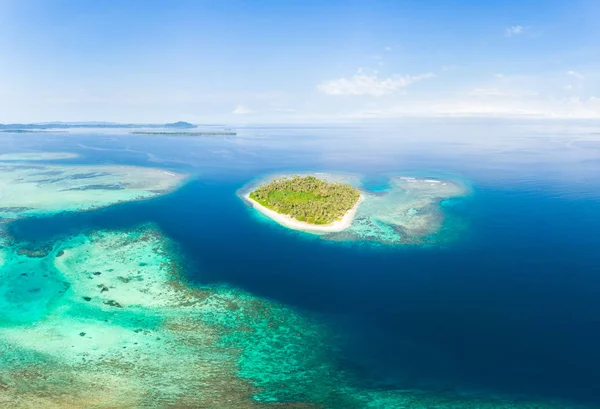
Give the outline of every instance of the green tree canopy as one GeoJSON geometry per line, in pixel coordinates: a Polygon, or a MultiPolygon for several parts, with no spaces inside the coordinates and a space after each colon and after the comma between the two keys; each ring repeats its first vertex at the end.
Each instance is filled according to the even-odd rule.
{"type": "Polygon", "coordinates": [[[330,182],[311,176],[295,176],[281,177],[260,186],[250,194],[250,198],[256,201],[262,205],[279,213],[288,215],[298,220],[314,224],[328,224],[339,219],[356,204],[360,197],[360,193],[358,189],[347,184],[336,182],[330,182]]]}

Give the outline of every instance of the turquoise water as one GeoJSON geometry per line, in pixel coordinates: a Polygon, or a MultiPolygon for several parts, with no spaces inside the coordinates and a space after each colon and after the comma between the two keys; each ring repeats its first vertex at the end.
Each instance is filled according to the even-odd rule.
{"type": "Polygon", "coordinates": [[[372,176],[370,177],[364,177],[362,181],[362,187],[367,190],[374,193],[384,193],[389,191],[391,187],[390,182],[389,184],[389,179],[383,176],[372,176]]]}
{"type": "MultiPolygon", "coordinates": [[[[101,209],[21,219],[7,224],[2,261],[2,377],[4,403],[21,396],[32,403],[51,382],[54,407],[61,407],[63,394],[77,396],[76,404],[108,402],[130,408],[147,404],[144,391],[154,391],[150,399],[157,408],[177,403],[184,407],[257,407],[288,403],[288,407],[377,408],[597,407],[599,319],[597,270],[600,194],[595,177],[600,169],[600,151],[576,143],[590,136],[549,134],[542,140],[515,125],[490,136],[486,126],[445,124],[443,139],[438,124],[388,129],[241,129],[237,138],[191,140],[96,135],[58,136],[51,142],[35,135],[25,141],[6,135],[2,147],[8,152],[32,148],[79,153],[78,164],[121,164],[158,167],[193,175],[188,184],[167,195],[148,200],[120,203],[101,209]],[[384,216],[376,227],[394,239],[370,240],[351,231],[330,240],[283,228],[248,208],[235,193],[244,185],[269,174],[305,171],[363,175],[362,185],[380,199],[406,200],[405,190],[393,191],[392,175],[453,181],[469,187],[467,195],[436,200],[405,209],[405,215],[430,214],[438,227],[405,241],[384,216]],[[39,374],[27,388],[19,376],[26,371],[39,374]],[[100,380],[109,386],[92,394],[84,392],[100,380]],[[399,136],[408,132],[422,137],[405,141],[399,136]],[[363,138],[377,134],[378,145],[363,138]],[[502,132],[511,133],[510,150],[502,132]]],[[[364,215],[369,223],[389,211],[385,201],[364,215]]]]}

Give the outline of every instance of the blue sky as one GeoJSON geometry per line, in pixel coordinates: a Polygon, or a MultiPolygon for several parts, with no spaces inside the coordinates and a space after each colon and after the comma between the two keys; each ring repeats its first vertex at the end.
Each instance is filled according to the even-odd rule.
{"type": "Polygon", "coordinates": [[[0,122],[67,121],[100,120],[130,122],[159,122],[181,120],[196,122],[328,122],[432,116],[522,117],[547,118],[600,118],[600,2],[595,0],[547,1],[500,0],[396,1],[202,1],[110,0],[98,1],[52,0],[0,0],[0,122]]]}

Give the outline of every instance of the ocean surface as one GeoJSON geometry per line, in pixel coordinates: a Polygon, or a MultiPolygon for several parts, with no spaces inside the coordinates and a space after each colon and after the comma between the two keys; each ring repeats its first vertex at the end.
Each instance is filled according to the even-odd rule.
{"type": "Polygon", "coordinates": [[[600,406],[600,159],[599,125],[594,123],[449,121],[409,121],[392,125],[240,127],[237,136],[196,138],[140,136],[112,130],[63,134],[1,135],[0,153],[30,150],[72,152],[82,155],[77,159],[55,163],[122,164],[165,168],[193,175],[181,189],[157,199],[119,204],[98,210],[22,219],[7,225],[14,240],[39,245],[88,229],[132,228],[151,221],[177,244],[187,263],[186,277],[197,286],[225,284],[274,301],[318,320],[332,330],[332,361],[360,387],[376,389],[414,389],[438,391],[461,391],[480,395],[531,397],[600,406]],[[384,192],[389,175],[429,177],[458,181],[470,187],[468,195],[444,204],[445,229],[457,229],[451,240],[425,245],[386,245],[364,242],[335,242],[283,228],[250,209],[235,193],[252,180],[275,173],[330,172],[360,174],[367,189],[384,192]]]}

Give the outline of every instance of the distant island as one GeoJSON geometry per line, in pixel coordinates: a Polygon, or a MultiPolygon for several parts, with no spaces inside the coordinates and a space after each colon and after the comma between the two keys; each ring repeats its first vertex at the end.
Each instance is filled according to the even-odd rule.
{"type": "Polygon", "coordinates": [[[200,131],[196,132],[178,131],[132,131],[131,134],[144,135],[160,135],[183,136],[233,136],[237,135],[236,132],[226,131],[200,131]]]}
{"type": "Polygon", "coordinates": [[[163,126],[166,128],[174,128],[183,129],[196,128],[197,126],[193,124],[186,122],[180,121],[178,122],[172,123],[168,123],[163,126]]]}
{"type": "Polygon", "coordinates": [[[225,125],[205,124],[201,125],[206,130],[190,131],[188,130],[200,127],[199,126],[188,122],[180,121],[179,122],[160,124],[125,124],[106,122],[55,122],[24,124],[0,124],[0,133],[12,133],[16,134],[35,133],[47,133],[68,132],[67,129],[75,129],[79,128],[88,129],[132,129],[131,134],[146,135],[196,136],[236,136],[237,133],[228,129],[225,125]]]}
{"type": "Polygon", "coordinates": [[[312,232],[334,232],[341,231],[349,227],[362,199],[359,189],[347,184],[338,182],[331,182],[311,176],[303,176],[295,175],[277,178],[260,186],[245,196],[245,197],[256,209],[284,226],[294,229],[312,232]]]}
{"type": "MultiPolygon", "coordinates": [[[[22,124],[18,123],[8,124],[0,124],[0,130],[15,131],[35,130],[56,129],[85,128],[117,129],[122,128],[159,128],[188,129],[195,128],[198,126],[187,122],[179,121],[179,122],[160,124],[141,124],[105,122],[52,122],[36,123],[22,124]]],[[[210,124],[203,124],[203,126],[219,126],[223,127],[226,125],[210,124]]]]}
{"type": "Polygon", "coordinates": [[[0,132],[5,133],[66,133],[69,131],[61,130],[53,130],[55,131],[48,130],[28,129],[0,129],[0,132]]]}

